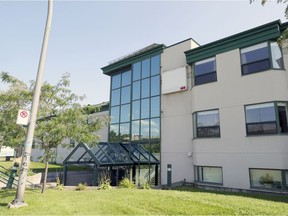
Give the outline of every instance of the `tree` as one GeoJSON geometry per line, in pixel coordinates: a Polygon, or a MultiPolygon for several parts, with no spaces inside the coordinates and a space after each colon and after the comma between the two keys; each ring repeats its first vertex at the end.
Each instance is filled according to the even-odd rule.
{"type": "Polygon", "coordinates": [[[9,87],[7,91],[0,91],[0,146],[9,146],[18,150],[18,155],[21,155],[21,146],[25,137],[26,129],[25,127],[16,124],[16,120],[17,114],[19,109],[28,109],[32,99],[32,90],[19,80],[11,76],[7,72],[2,72],[0,76],[3,83],[8,83],[9,87]]]}
{"type": "MultiPolygon", "coordinates": [[[[78,102],[83,100],[84,96],[78,96],[72,93],[68,88],[70,84],[69,78],[69,74],[64,74],[56,85],[52,85],[47,82],[43,83],[41,90],[41,94],[35,131],[34,138],[34,142],[44,151],[43,160],[45,164],[45,168],[44,179],[42,189],[42,194],[45,190],[48,170],[48,165],[55,148],[59,145],[63,143],[64,139],[69,138],[79,142],[89,143],[90,145],[94,145],[98,142],[100,137],[95,133],[102,128],[104,123],[107,119],[99,117],[91,121],[88,117],[88,114],[99,111],[99,107],[89,106],[84,107],[78,102]]],[[[16,103],[18,100],[18,105],[15,109],[21,107],[30,105],[32,92],[35,82],[31,82],[31,87],[29,88],[22,82],[6,73],[1,74],[2,81],[10,84],[9,90],[3,93],[1,93],[0,98],[5,96],[10,99],[5,101],[16,103]],[[13,81],[17,88],[16,94],[10,94],[13,81]],[[22,101],[20,100],[21,96],[26,99],[22,101]],[[21,84],[21,89],[17,86],[21,84]]],[[[2,122],[7,124],[1,130],[3,134],[12,129],[11,124],[7,125],[8,120],[2,122]]],[[[1,105],[0,110],[4,109],[4,105],[9,110],[9,106],[4,101],[1,105]]],[[[23,133],[19,134],[19,141],[24,141],[23,133]]],[[[14,107],[12,112],[15,112],[14,107]]],[[[8,141],[5,142],[9,145],[8,141]]]]}
{"type": "MultiPolygon", "coordinates": [[[[288,29],[287,29],[283,31],[280,36],[277,40],[277,41],[279,45],[279,46],[283,47],[284,44],[288,38],[288,29]]],[[[286,9],[285,7],[284,13],[287,20],[288,18],[288,0],[277,0],[277,3],[281,3],[286,4],[286,9]]],[[[261,0],[261,4],[264,6],[267,2],[267,0],[261,0]]],[[[256,0],[250,0],[250,3],[252,3],[256,0]]]]}

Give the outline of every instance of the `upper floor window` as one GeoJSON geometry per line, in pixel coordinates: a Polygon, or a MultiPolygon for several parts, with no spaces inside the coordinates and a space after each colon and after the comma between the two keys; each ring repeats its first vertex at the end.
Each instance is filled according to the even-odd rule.
{"type": "Polygon", "coordinates": [[[262,43],[245,48],[241,49],[241,56],[242,74],[244,75],[248,74],[262,71],[267,70],[272,68],[275,69],[282,69],[283,67],[283,62],[282,53],[280,48],[276,42],[266,42],[262,43]]]}
{"type": "Polygon", "coordinates": [[[116,74],[118,75],[113,75],[111,78],[111,85],[112,89],[120,88],[121,84],[121,74],[116,74]]]}
{"type": "Polygon", "coordinates": [[[287,120],[287,104],[285,103],[279,103],[269,102],[271,103],[266,103],[253,105],[245,106],[246,121],[246,127],[247,135],[272,134],[281,133],[287,133],[288,131],[287,120]]]}
{"type": "Polygon", "coordinates": [[[206,111],[198,112],[194,114],[195,127],[194,127],[196,131],[195,132],[196,137],[220,137],[220,125],[219,110],[209,110],[211,111],[206,111]]]}
{"type": "Polygon", "coordinates": [[[216,61],[215,57],[207,59],[195,63],[195,85],[198,85],[212,82],[217,81],[216,66],[216,61]]]}

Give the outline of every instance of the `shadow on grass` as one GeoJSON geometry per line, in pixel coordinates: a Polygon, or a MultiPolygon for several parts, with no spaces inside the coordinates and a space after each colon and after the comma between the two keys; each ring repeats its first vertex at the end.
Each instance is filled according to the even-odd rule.
{"type": "Polygon", "coordinates": [[[196,188],[192,186],[178,186],[180,187],[175,187],[171,190],[184,191],[189,192],[206,193],[223,195],[228,196],[235,196],[247,198],[259,199],[264,200],[278,202],[284,203],[288,203],[288,196],[283,194],[273,194],[269,195],[264,193],[266,192],[260,193],[262,192],[254,192],[256,193],[250,192],[233,192],[221,191],[211,190],[207,190],[196,188]]]}
{"type": "MultiPolygon", "coordinates": [[[[0,189],[0,197],[3,198],[12,197],[12,199],[14,199],[16,195],[16,189],[0,189]]],[[[29,192],[34,193],[38,193],[41,191],[38,189],[26,189],[26,191],[29,190],[29,192]]],[[[1,202],[0,205],[1,207],[1,202]]]]}

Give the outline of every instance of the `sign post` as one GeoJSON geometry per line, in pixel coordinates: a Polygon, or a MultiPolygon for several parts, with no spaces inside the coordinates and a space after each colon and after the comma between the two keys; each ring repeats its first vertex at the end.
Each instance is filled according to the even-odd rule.
{"type": "MultiPolygon", "coordinates": [[[[45,63],[49,37],[51,25],[53,9],[53,0],[48,0],[48,11],[45,30],[42,46],[38,68],[37,76],[34,90],[34,94],[32,104],[31,114],[31,118],[29,123],[27,135],[22,156],[21,166],[16,195],[15,199],[9,204],[9,208],[17,208],[25,206],[28,206],[28,204],[24,202],[24,195],[26,184],[26,180],[30,163],[31,150],[32,146],[35,128],[39,103],[41,90],[43,73],[45,63]]],[[[22,111],[21,114],[22,119],[25,115],[27,119],[26,113],[22,111]]]]}

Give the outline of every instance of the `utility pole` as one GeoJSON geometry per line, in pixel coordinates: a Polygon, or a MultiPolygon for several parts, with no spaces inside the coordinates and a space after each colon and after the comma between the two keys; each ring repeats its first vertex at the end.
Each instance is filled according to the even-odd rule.
{"type": "Polygon", "coordinates": [[[24,195],[26,184],[26,180],[30,162],[31,151],[33,140],[36,123],[39,103],[41,91],[43,72],[45,63],[47,50],[50,31],[53,11],[53,0],[48,0],[48,10],[45,30],[40,57],[36,81],[34,91],[33,101],[32,102],[31,117],[28,129],[26,140],[24,144],[24,148],[22,156],[21,166],[16,195],[16,198],[7,206],[10,208],[17,208],[25,206],[28,206],[28,204],[24,202],[24,195]]]}

